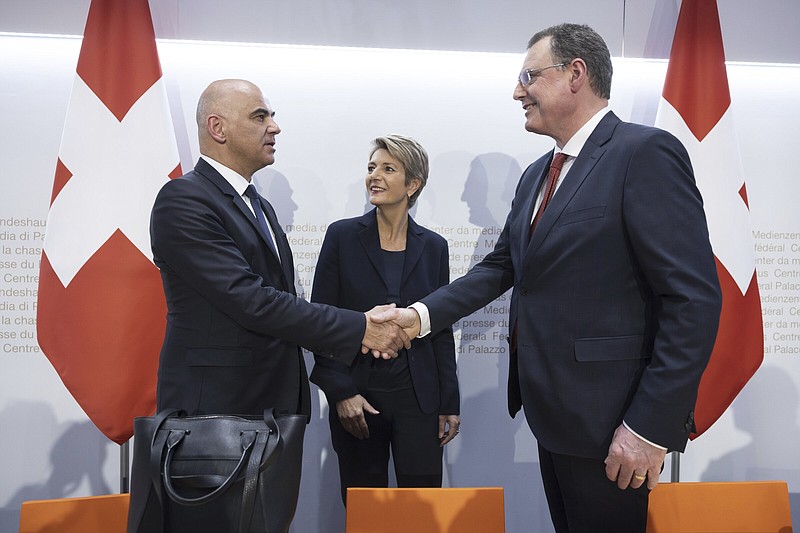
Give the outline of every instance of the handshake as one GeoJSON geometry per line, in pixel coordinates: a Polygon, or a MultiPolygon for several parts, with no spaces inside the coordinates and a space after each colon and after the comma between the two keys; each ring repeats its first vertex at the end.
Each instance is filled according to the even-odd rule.
{"type": "Polygon", "coordinates": [[[418,337],[420,330],[420,318],[416,310],[412,308],[398,308],[393,304],[377,306],[365,313],[366,319],[366,327],[361,350],[363,354],[372,353],[373,357],[378,358],[389,359],[397,357],[399,350],[411,347],[411,339],[418,337]]]}

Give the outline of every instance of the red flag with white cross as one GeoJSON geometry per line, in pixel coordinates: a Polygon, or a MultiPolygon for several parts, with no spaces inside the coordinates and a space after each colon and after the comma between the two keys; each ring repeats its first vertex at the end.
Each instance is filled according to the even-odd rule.
{"type": "Polygon", "coordinates": [[[153,263],[149,237],[149,216],[156,194],[168,179],[182,174],[147,0],[91,0],[57,162],[41,262],[37,314],[38,343],[67,388],[91,420],[110,439],[120,444],[131,438],[133,417],[152,414],[155,409],[155,387],[159,353],[165,329],[166,306],[158,270],[153,263]]]}
{"type": "Polygon", "coordinates": [[[702,377],[695,413],[696,432],[690,438],[696,438],[717,421],[759,367],[763,359],[764,344],[761,306],[755,268],[754,242],[744,174],[735,133],[720,22],[716,0],[683,0],[678,20],[656,124],[677,136],[687,148],[694,168],[697,184],[702,194],[723,297],[723,307],[716,341],[709,364],[702,377]]]}

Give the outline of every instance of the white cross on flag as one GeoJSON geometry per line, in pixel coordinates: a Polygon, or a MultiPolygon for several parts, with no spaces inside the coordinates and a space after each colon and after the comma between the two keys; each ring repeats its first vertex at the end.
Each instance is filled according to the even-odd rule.
{"type": "Polygon", "coordinates": [[[677,24],[656,125],[676,135],[687,148],[694,168],[697,184],[702,194],[723,297],[723,306],[716,341],[709,364],[702,377],[695,413],[696,431],[691,438],[701,435],[719,418],[758,368],[763,360],[763,333],[760,300],[755,270],[754,241],[744,177],[734,128],[722,37],[716,0],[683,0],[677,24]]]}
{"type": "Polygon", "coordinates": [[[121,444],[132,436],[133,417],[152,414],[155,409],[155,387],[159,352],[165,329],[166,305],[157,268],[153,265],[149,239],[149,216],[157,192],[168,179],[182,174],[156,46],[148,0],[92,0],[82,43],[57,162],[40,271],[37,323],[39,344],[72,395],[94,423],[109,439],[121,444]]]}

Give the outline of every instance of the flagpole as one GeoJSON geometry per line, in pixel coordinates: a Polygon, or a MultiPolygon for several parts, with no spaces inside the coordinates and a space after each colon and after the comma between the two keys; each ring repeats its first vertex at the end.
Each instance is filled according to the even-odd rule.
{"type": "Polygon", "coordinates": [[[626,1],[624,0],[623,1],[622,27],[621,57],[624,58],[625,56],[625,43],[626,21],[626,1]]]}
{"type": "Polygon", "coordinates": [[[120,494],[130,493],[129,463],[130,455],[129,451],[130,443],[130,439],[120,445],[120,494]]]}
{"type": "Polygon", "coordinates": [[[674,451],[671,454],[671,475],[670,482],[676,483],[680,481],[680,452],[674,451]]]}

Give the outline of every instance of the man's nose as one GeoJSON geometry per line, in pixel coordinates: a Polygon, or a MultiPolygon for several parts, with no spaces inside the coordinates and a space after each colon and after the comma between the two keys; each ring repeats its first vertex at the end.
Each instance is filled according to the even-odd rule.
{"type": "Polygon", "coordinates": [[[512,97],[515,100],[520,100],[525,97],[527,93],[521,83],[521,82],[517,81],[516,85],[513,92],[512,97]]]}

